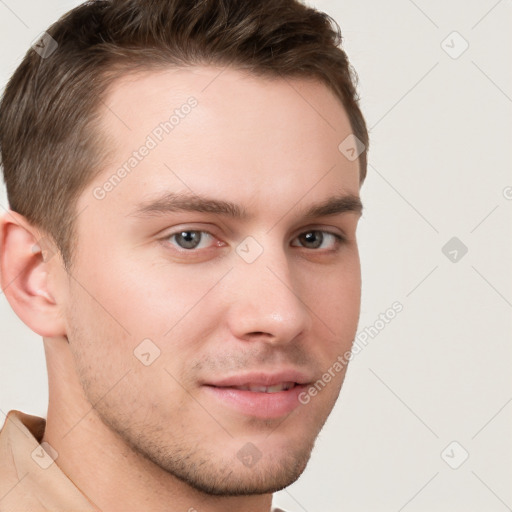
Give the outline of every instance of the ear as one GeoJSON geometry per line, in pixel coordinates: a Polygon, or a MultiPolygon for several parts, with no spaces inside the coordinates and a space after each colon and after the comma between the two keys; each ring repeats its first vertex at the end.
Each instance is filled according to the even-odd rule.
{"type": "Polygon", "coordinates": [[[26,218],[14,211],[8,210],[0,219],[0,281],[1,287],[14,311],[23,322],[35,332],[44,337],[65,336],[65,326],[59,305],[50,291],[48,286],[50,269],[58,265],[56,250],[49,238],[42,236],[39,230],[30,225],[26,218]]]}

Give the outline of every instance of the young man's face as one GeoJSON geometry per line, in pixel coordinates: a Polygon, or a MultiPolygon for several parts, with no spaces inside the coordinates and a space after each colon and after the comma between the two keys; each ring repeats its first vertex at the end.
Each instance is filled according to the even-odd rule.
{"type": "Polygon", "coordinates": [[[67,335],[85,397],[105,424],[150,461],[196,488],[216,494],[272,492],[295,481],[306,466],[315,439],[339,395],[344,372],[340,370],[310,402],[303,405],[297,396],[323,375],[350,347],[357,328],[360,300],[360,268],[355,231],[360,213],[346,200],[347,212],[306,218],[305,211],[334,197],[359,196],[359,163],[348,160],[337,147],[351,132],[349,121],[338,99],[322,84],[308,80],[251,78],[237,71],[202,67],[187,70],[146,73],[116,82],[108,96],[103,114],[103,130],[111,140],[109,164],[78,199],[76,220],[78,243],[71,277],[60,276],[67,335]],[[205,211],[184,211],[171,207],[170,194],[191,195],[191,203],[200,198],[232,203],[237,206],[220,213],[209,204],[205,211]]]}

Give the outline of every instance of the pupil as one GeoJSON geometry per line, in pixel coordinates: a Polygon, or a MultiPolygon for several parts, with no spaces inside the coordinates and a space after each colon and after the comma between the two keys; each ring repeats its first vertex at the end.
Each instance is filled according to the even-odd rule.
{"type": "Polygon", "coordinates": [[[199,237],[197,232],[193,231],[184,231],[186,232],[182,232],[178,235],[183,241],[184,239],[184,244],[185,245],[181,244],[184,248],[193,248],[197,245],[199,237]]]}
{"type": "Polygon", "coordinates": [[[306,240],[306,243],[313,243],[314,247],[318,247],[321,245],[322,241],[322,235],[318,236],[316,236],[320,233],[317,231],[312,231],[314,232],[309,232],[303,236],[306,240]],[[315,243],[315,239],[317,240],[315,243]]]}

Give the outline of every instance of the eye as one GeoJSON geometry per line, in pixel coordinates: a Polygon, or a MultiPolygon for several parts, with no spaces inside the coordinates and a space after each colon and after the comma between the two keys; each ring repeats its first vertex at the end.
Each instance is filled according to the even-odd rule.
{"type": "Polygon", "coordinates": [[[311,249],[315,249],[322,248],[323,243],[326,241],[331,242],[331,247],[327,247],[327,250],[334,250],[345,241],[344,237],[338,234],[325,231],[321,230],[311,230],[303,233],[296,238],[298,240],[307,248],[311,249]]]}
{"type": "Polygon", "coordinates": [[[188,250],[199,249],[205,246],[201,247],[201,242],[206,241],[213,238],[211,234],[205,231],[195,230],[182,230],[173,234],[172,234],[165,238],[166,240],[171,241],[174,239],[176,243],[181,249],[188,250]]]}
{"type": "MultiPolygon", "coordinates": [[[[212,241],[216,238],[207,231],[199,230],[182,229],[165,237],[164,240],[171,243],[176,246],[179,250],[191,252],[195,250],[204,249],[212,245],[212,241]]],[[[339,234],[321,230],[308,230],[294,239],[299,240],[301,245],[308,249],[323,249],[335,251],[339,245],[345,242],[345,238],[339,234]]],[[[216,245],[224,245],[219,240],[216,245]]],[[[292,244],[296,248],[298,245],[292,244]]]]}

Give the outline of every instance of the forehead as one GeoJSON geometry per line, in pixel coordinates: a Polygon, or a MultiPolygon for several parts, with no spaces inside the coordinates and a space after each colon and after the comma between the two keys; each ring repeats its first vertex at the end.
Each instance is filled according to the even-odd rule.
{"type": "Polygon", "coordinates": [[[257,107],[264,104],[278,107],[276,113],[283,110],[300,110],[302,115],[306,115],[305,121],[310,123],[318,118],[335,131],[340,121],[345,121],[346,116],[340,101],[324,83],[313,77],[306,78],[285,76],[258,76],[243,70],[210,66],[192,66],[185,68],[169,68],[129,72],[114,80],[108,89],[104,103],[105,126],[110,126],[118,120],[128,131],[132,128],[116,116],[116,110],[123,110],[126,115],[134,120],[139,120],[143,116],[148,118],[155,114],[162,115],[161,109],[168,110],[187,97],[193,95],[202,101],[203,107],[213,110],[220,105],[227,119],[234,112],[241,121],[254,116],[258,111],[257,107]]]}
{"type": "Polygon", "coordinates": [[[111,207],[129,205],[162,189],[191,191],[207,195],[218,195],[221,189],[243,201],[252,201],[265,192],[269,200],[271,189],[296,196],[297,201],[311,187],[338,190],[357,195],[359,188],[359,167],[357,161],[349,161],[337,147],[351,132],[349,120],[339,99],[321,82],[312,79],[259,77],[238,70],[199,66],[185,69],[170,69],[126,75],[112,84],[105,98],[101,116],[101,128],[108,145],[109,161],[92,186],[103,186],[112,176],[114,185],[108,187],[108,203],[111,207]]]}

